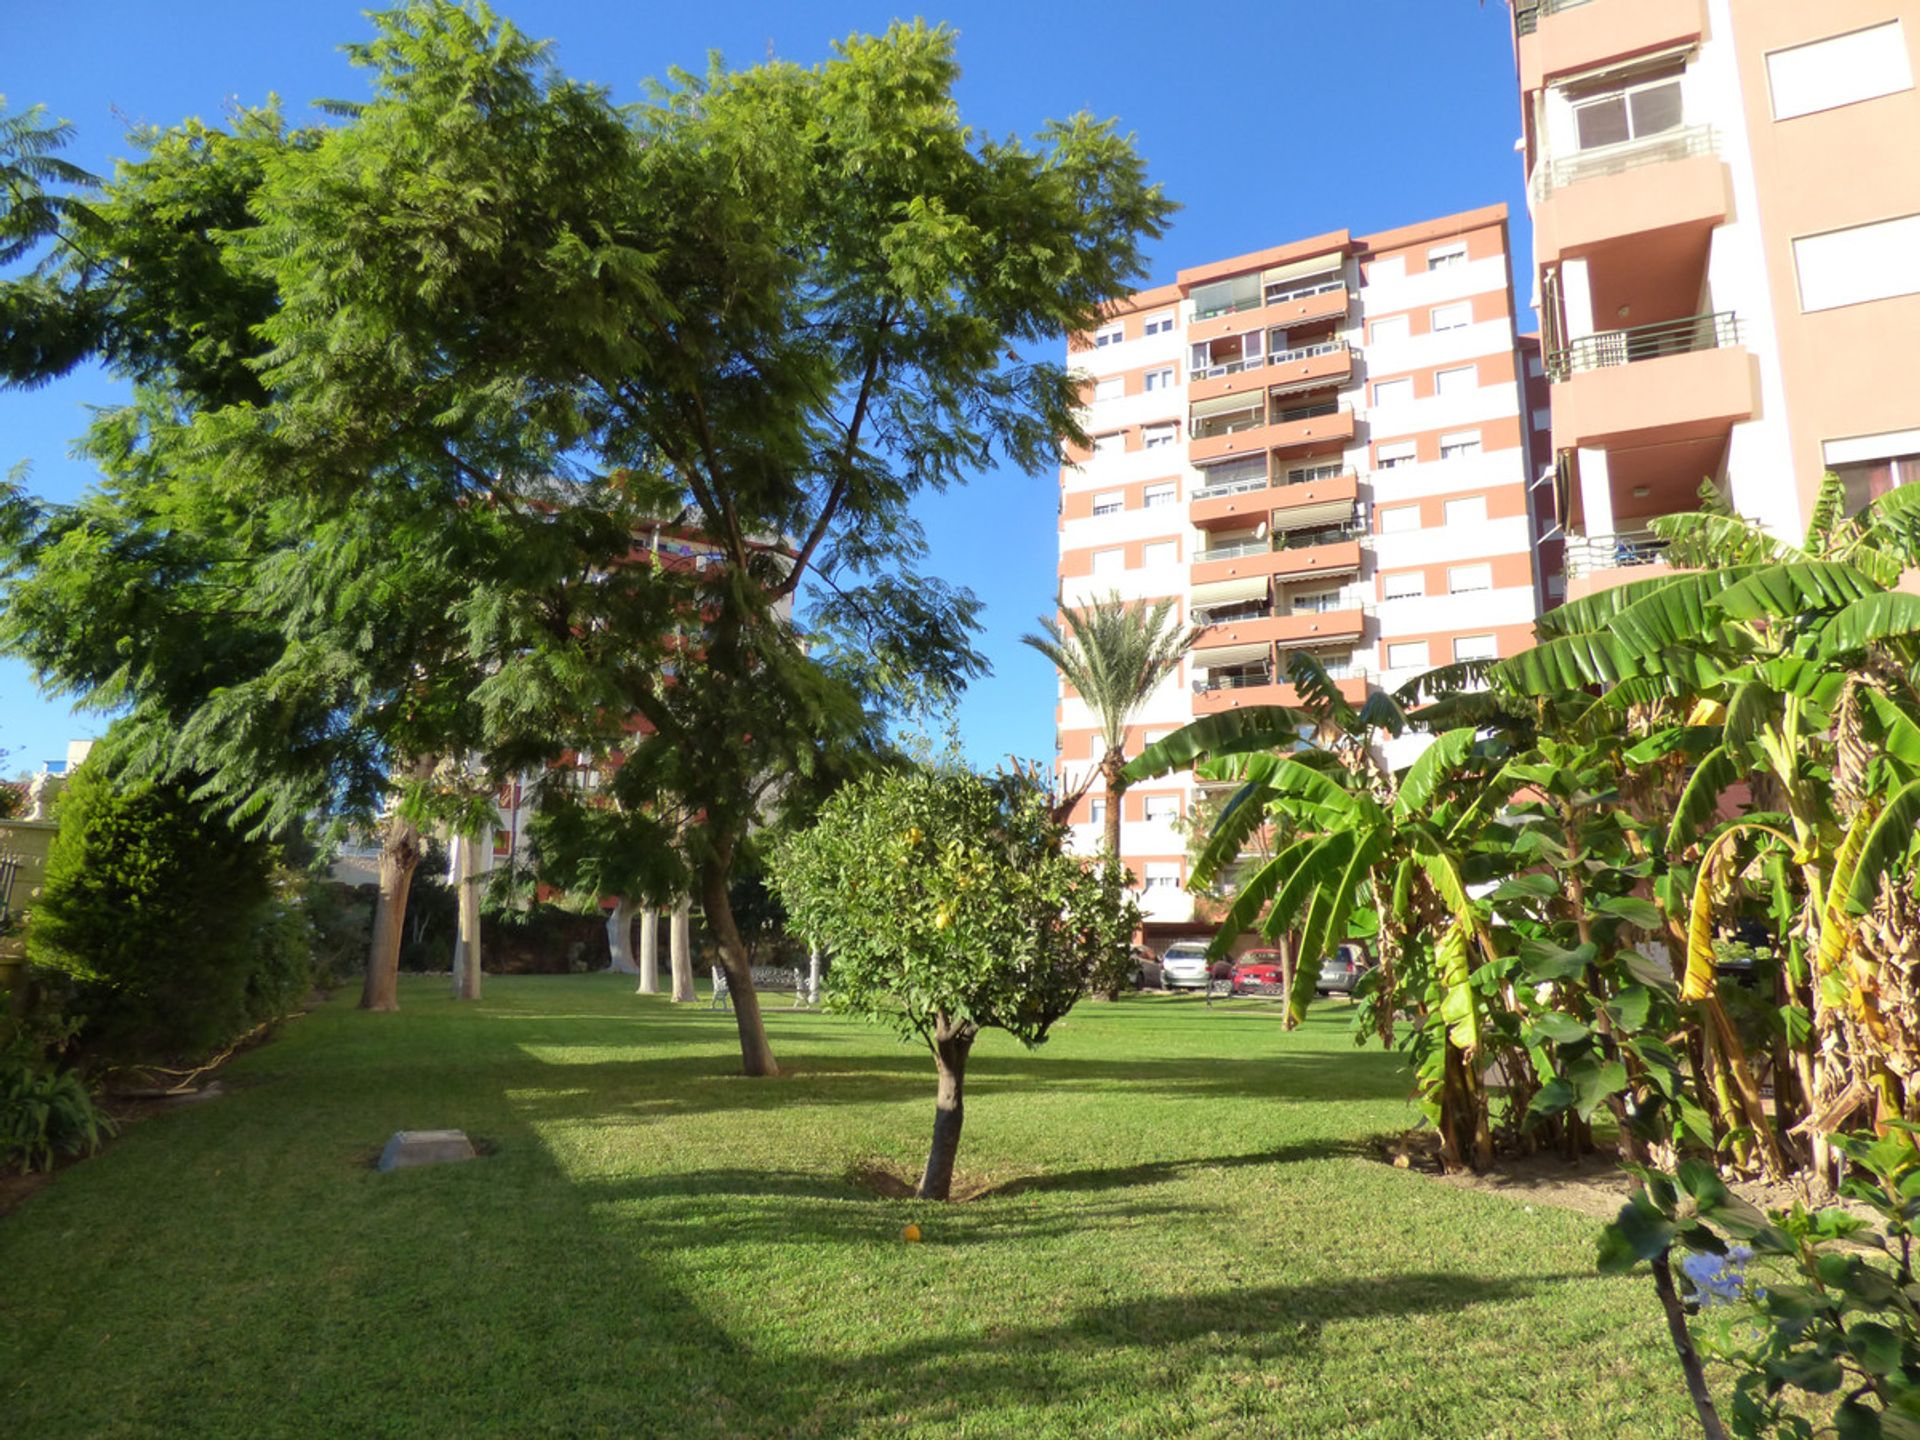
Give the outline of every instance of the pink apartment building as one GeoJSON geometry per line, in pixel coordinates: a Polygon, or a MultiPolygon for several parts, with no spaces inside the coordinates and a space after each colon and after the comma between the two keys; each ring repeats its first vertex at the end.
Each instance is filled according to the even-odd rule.
{"type": "MultiPolygon", "coordinates": [[[[1459,660],[1503,657],[1531,644],[1533,618],[1559,596],[1535,558],[1555,527],[1545,382],[1538,341],[1517,334],[1503,205],[1369,235],[1334,232],[1180,272],[1175,283],[1139,292],[1110,307],[1103,325],[1072,344],[1069,363],[1086,375],[1088,450],[1069,452],[1061,473],[1060,594],[1070,607],[1115,594],[1129,600],[1169,597],[1206,631],[1192,654],[1147,705],[1126,741],[1129,755],[1198,716],[1296,699],[1284,679],[1290,652],[1311,648],[1354,700],[1459,660]]],[[[1179,827],[1197,798],[1189,775],[1137,787],[1125,796],[1121,850],[1139,885],[1149,942],[1210,932],[1208,903],[1186,892],[1186,842],[1179,827]]],[[[1059,771],[1070,785],[1098,761],[1096,725],[1084,702],[1063,687],[1057,713],[1059,771]]],[[[1105,801],[1094,793],[1076,811],[1077,842],[1098,847],[1105,801]]]]}
{"type": "Polygon", "coordinates": [[[1567,584],[1576,597],[1663,564],[1650,519],[1696,508],[1704,480],[1737,510],[1790,541],[1801,538],[1823,473],[1838,473],[1854,506],[1920,475],[1920,389],[1912,381],[1912,356],[1920,334],[1920,135],[1920,2],[1892,0],[1512,0],[1524,151],[1534,232],[1534,286],[1552,387],[1552,465],[1562,510],[1567,584]]]}

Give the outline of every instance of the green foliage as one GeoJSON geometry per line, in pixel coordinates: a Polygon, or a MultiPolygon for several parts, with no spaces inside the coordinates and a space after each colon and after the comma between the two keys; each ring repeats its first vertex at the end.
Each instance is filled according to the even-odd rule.
{"type": "Polygon", "coordinates": [[[76,1011],[85,1016],[87,1048],[117,1060],[196,1059],[214,1050],[256,1021],[283,1014],[309,988],[309,937],[303,913],[276,893],[272,850],[207,813],[178,785],[119,779],[103,754],[75,772],[57,803],[58,824],[28,941],[32,961],[72,978],[76,1011]]]}
{"type": "Polygon", "coordinates": [[[822,808],[817,824],[781,845],[770,862],[774,889],[787,908],[792,930],[830,953],[834,965],[830,1004],[928,1038],[943,1027],[1002,1028],[1027,1045],[1036,1045],[1091,985],[1104,982],[1108,969],[1130,970],[1128,943],[1137,917],[1110,866],[1091,866],[1064,851],[1064,834],[1043,791],[1017,778],[989,779],[964,771],[920,771],[871,777],[851,783],[822,808]]]}
{"type": "Polygon", "coordinates": [[[23,1172],[51,1169],[58,1156],[91,1153],[116,1126],[98,1106],[77,1072],[42,1058],[37,1047],[18,1037],[0,1046],[0,1174],[13,1167],[23,1172]]]}

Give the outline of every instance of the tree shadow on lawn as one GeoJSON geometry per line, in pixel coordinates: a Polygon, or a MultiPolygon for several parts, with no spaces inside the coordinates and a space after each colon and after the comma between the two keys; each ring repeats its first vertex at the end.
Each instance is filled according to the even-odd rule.
{"type": "Polygon", "coordinates": [[[1091,1167],[1019,1177],[983,1191],[979,1198],[1011,1197],[1031,1193],[1096,1192],[1162,1184],[1195,1172],[1284,1165],[1306,1161],[1342,1158],[1366,1158],[1372,1151],[1365,1141],[1342,1139],[1321,1139],[1235,1155],[1198,1156],[1179,1159],[1150,1161],[1130,1166],[1091,1167]]]}

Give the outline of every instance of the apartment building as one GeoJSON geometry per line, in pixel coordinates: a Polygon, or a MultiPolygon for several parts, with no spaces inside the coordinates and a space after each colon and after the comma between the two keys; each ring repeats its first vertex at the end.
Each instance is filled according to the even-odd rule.
{"type": "MultiPolygon", "coordinates": [[[[1060,591],[1064,604],[1168,598],[1205,632],[1190,657],[1145,706],[1125,744],[1129,755],[1200,715],[1298,700],[1285,678],[1292,651],[1311,649],[1352,700],[1461,660],[1504,657],[1531,643],[1531,624],[1547,596],[1535,563],[1536,543],[1552,520],[1545,446],[1547,418],[1537,345],[1516,334],[1504,205],[1358,237],[1344,230],[1181,271],[1175,283],[1141,291],[1110,307],[1102,325],[1070,346],[1069,363],[1086,376],[1088,449],[1070,451],[1061,472],[1060,591]]],[[[1188,775],[1137,787],[1124,797],[1121,853],[1138,881],[1149,941],[1208,931],[1214,906],[1187,893],[1186,835],[1198,792],[1188,775]]],[[[1057,714],[1060,777],[1073,785],[1100,759],[1096,721],[1083,701],[1063,687],[1057,714]]],[[[1076,844],[1100,845],[1105,799],[1094,792],[1076,811],[1076,844]]]]}
{"type": "Polygon", "coordinates": [[[1552,390],[1551,427],[1568,585],[1575,596],[1639,576],[1663,560],[1649,520],[1696,508],[1705,481],[1736,509],[1786,539],[1801,538],[1824,472],[1839,474],[1854,507],[1920,475],[1920,396],[1907,367],[1920,324],[1920,99],[1914,87],[1920,3],[1903,0],[1511,0],[1535,255],[1535,292],[1552,390]]]}

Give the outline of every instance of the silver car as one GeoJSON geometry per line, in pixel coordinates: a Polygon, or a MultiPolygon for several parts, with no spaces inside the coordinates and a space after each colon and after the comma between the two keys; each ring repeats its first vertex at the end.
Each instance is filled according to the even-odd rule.
{"type": "Polygon", "coordinates": [[[1161,958],[1163,985],[1170,990],[1207,988],[1210,976],[1209,945],[1204,941],[1181,941],[1169,946],[1161,958]]]}
{"type": "Polygon", "coordinates": [[[1358,981],[1368,968],[1365,953],[1358,945],[1342,944],[1335,952],[1322,960],[1316,980],[1316,993],[1320,995],[1341,994],[1351,996],[1358,981]]]}

